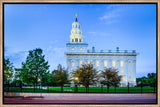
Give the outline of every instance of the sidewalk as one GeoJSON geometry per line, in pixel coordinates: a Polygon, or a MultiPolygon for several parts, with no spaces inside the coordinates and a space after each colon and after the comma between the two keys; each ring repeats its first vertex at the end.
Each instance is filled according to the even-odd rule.
{"type": "Polygon", "coordinates": [[[54,104],[59,103],[109,103],[107,104],[112,103],[156,103],[156,94],[80,94],[74,93],[76,94],[68,93],[70,94],[66,93],[41,93],[16,93],[17,96],[24,96],[24,98],[4,98],[4,103],[37,103],[50,103],[54,104]],[[41,94],[43,97],[44,98],[40,98],[41,94]],[[35,98],[31,98],[31,96],[35,96],[33,97],[35,98]],[[36,95],[37,97],[36,99],[35,97],[36,95]],[[30,95],[30,99],[29,97],[30,95]]]}

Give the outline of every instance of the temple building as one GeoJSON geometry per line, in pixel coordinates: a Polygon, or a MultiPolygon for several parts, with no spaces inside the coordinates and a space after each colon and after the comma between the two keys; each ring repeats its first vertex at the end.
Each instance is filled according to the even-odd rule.
{"type": "MultiPolygon", "coordinates": [[[[132,87],[136,86],[136,56],[139,54],[134,50],[120,50],[118,46],[115,50],[106,50],[108,51],[100,50],[96,50],[95,47],[91,47],[93,48],[89,50],[87,47],[88,47],[88,44],[83,42],[83,37],[81,28],[81,24],[78,22],[77,15],[75,21],[75,22],[72,23],[72,28],[70,38],[70,42],[68,43],[66,43],[67,52],[65,52],[66,61],[69,72],[70,72],[73,70],[77,69],[77,67],[79,67],[83,64],[93,64],[94,68],[99,72],[100,70],[104,70],[105,66],[107,68],[114,68],[118,69],[119,73],[120,74],[117,74],[122,76],[120,83],[120,87],[125,87],[128,85],[128,81],[130,83],[130,87],[132,87]]],[[[98,83],[94,85],[98,87],[100,86],[100,83],[98,83]]],[[[74,84],[71,85],[74,86],[74,84]]]]}

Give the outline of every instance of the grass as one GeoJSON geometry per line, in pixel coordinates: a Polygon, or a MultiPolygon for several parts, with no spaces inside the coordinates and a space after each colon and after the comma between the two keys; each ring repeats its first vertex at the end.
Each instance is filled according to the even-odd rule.
{"type": "MultiPolygon", "coordinates": [[[[38,87],[35,91],[35,93],[62,93],[61,91],[61,87],[49,87],[49,89],[45,88],[47,89],[43,89],[38,87]]],[[[27,93],[27,92],[34,93],[34,88],[32,87],[23,87],[21,91],[21,88],[17,87],[13,87],[15,88],[10,88],[9,91],[8,91],[7,87],[5,90],[4,88],[4,92],[22,92],[27,93]]],[[[107,87],[103,87],[103,89],[100,87],[89,87],[89,93],[107,93],[107,87]]],[[[75,87],[63,87],[63,93],[75,93],[76,90],[75,87]]],[[[116,87],[116,93],[128,93],[128,87],[116,87]]],[[[141,93],[141,87],[129,87],[129,93],[141,93]]],[[[143,87],[142,90],[143,93],[154,93],[154,87],[143,87]]],[[[78,87],[78,93],[84,93],[86,92],[86,88],[84,87],[78,87]]],[[[114,87],[110,87],[109,89],[109,93],[115,93],[115,89],[114,87]]],[[[155,90],[156,92],[156,87],[155,90]]]]}

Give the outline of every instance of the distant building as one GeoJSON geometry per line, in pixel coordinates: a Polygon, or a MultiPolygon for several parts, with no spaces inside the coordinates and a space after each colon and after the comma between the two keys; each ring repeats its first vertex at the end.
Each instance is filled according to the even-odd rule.
{"type": "MultiPolygon", "coordinates": [[[[120,84],[121,87],[126,87],[128,84],[129,81],[131,87],[136,86],[136,56],[139,54],[134,50],[130,50],[132,51],[126,50],[119,50],[119,47],[116,48],[116,50],[106,50],[108,51],[100,50],[96,50],[93,46],[91,50],[87,50],[88,44],[83,42],[83,38],[82,34],[81,25],[78,21],[76,15],[76,19],[75,22],[72,23],[72,28],[70,38],[70,42],[66,44],[67,50],[65,53],[66,60],[69,71],[70,72],[83,64],[89,64],[89,63],[93,64],[94,68],[97,69],[97,72],[101,71],[99,70],[104,70],[105,67],[110,68],[114,68],[118,69],[120,75],[122,76],[120,84]]],[[[100,83],[97,83],[96,86],[100,86],[100,83]]],[[[74,86],[74,84],[71,85],[74,86]]]]}

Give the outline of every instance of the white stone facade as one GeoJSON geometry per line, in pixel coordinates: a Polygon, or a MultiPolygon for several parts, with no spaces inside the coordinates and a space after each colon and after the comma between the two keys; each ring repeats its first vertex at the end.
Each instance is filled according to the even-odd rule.
{"type": "MultiPolygon", "coordinates": [[[[116,49],[117,50],[106,50],[108,51],[100,50],[95,50],[95,48],[93,46],[91,51],[87,49],[88,45],[87,43],[83,43],[83,39],[82,32],[80,29],[81,24],[77,22],[77,18],[76,16],[76,20],[72,25],[71,35],[70,38],[70,43],[65,44],[67,48],[67,52],[65,52],[66,61],[68,70],[70,72],[75,69],[76,69],[82,65],[80,64],[86,64],[91,63],[97,71],[98,72],[100,72],[100,70],[104,70],[105,67],[110,68],[114,68],[118,69],[119,73],[119,75],[123,76],[120,83],[121,83],[120,86],[122,87],[126,87],[128,84],[129,81],[131,87],[137,86],[136,85],[136,56],[139,54],[134,50],[130,50],[132,51],[126,50],[119,50],[118,46],[116,49]],[[75,35],[76,34],[78,35],[75,35]]],[[[100,84],[98,83],[94,86],[100,86],[100,84]]]]}

